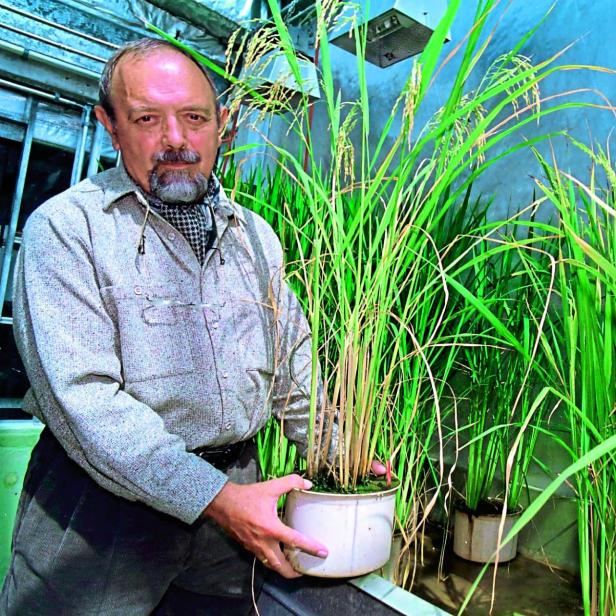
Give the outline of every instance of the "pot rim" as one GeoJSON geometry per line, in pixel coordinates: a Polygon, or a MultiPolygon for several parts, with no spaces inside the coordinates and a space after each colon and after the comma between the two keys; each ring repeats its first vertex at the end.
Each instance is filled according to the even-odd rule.
{"type": "Polygon", "coordinates": [[[293,488],[289,493],[296,492],[315,497],[325,497],[333,499],[337,498],[340,499],[365,499],[372,498],[376,496],[389,496],[394,494],[401,488],[401,483],[386,489],[372,492],[354,493],[343,494],[343,493],[317,491],[310,489],[293,488]]]}
{"type": "MultiPolygon", "coordinates": [[[[502,517],[502,511],[491,513],[483,513],[479,514],[468,509],[464,503],[462,503],[455,506],[455,512],[464,515],[469,515],[475,518],[498,518],[502,517]]],[[[518,504],[515,509],[506,513],[504,517],[513,517],[521,515],[524,510],[523,506],[518,504]]],[[[488,498],[486,501],[499,504],[502,507],[504,503],[503,499],[493,498],[488,498]]]]}

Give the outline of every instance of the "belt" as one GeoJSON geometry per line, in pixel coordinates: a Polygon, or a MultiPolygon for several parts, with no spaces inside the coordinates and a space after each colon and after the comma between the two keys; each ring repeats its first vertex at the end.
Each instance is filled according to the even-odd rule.
{"type": "Polygon", "coordinates": [[[195,449],[191,452],[203,459],[219,470],[223,470],[227,468],[233,463],[238,460],[245,450],[247,445],[253,441],[249,440],[216,447],[210,447],[208,446],[195,449]]]}

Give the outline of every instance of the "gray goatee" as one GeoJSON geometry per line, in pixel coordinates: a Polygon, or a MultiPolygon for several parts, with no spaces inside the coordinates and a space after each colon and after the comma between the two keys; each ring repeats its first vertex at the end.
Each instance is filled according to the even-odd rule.
{"type": "Polygon", "coordinates": [[[197,172],[193,177],[188,170],[170,170],[158,172],[159,163],[199,163],[202,157],[196,152],[189,150],[165,150],[156,154],[154,158],[155,166],[149,173],[150,193],[165,203],[172,204],[185,204],[194,203],[201,200],[207,192],[208,181],[203,173],[197,172]]]}

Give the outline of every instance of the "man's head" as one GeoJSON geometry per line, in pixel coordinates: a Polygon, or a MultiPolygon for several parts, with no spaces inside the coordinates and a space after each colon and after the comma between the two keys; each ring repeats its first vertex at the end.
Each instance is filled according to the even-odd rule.
{"type": "Polygon", "coordinates": [[[95,109],[96,115],[111,135],[114,148],[121,151],[124,164],[131,177],[146,191],[169,203],[190,203],[203,198],[216,157],[228,111],[217,106],[215,89],[210,77],[197,62],[170,43],[149,39],[142,39],[124,46],[109,60],[102,74],[99,94],[101,103],[95,109]]]}

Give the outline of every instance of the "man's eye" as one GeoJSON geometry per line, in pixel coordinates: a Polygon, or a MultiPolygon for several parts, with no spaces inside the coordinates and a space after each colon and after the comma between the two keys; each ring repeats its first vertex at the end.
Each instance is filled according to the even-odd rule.
{"type": "Polygon", "coordinates": [[[188,116],[189,120],[193,122],[202,122],[206,119],[202,115],[194,113],[189,113],[188,116]]]}
{"type": "Polygon", "coordinates": [[[144,115],[139,117],[137,120],[138,123],[150,123],[153,119],[151,115],[146,114],[144,115]]]}

